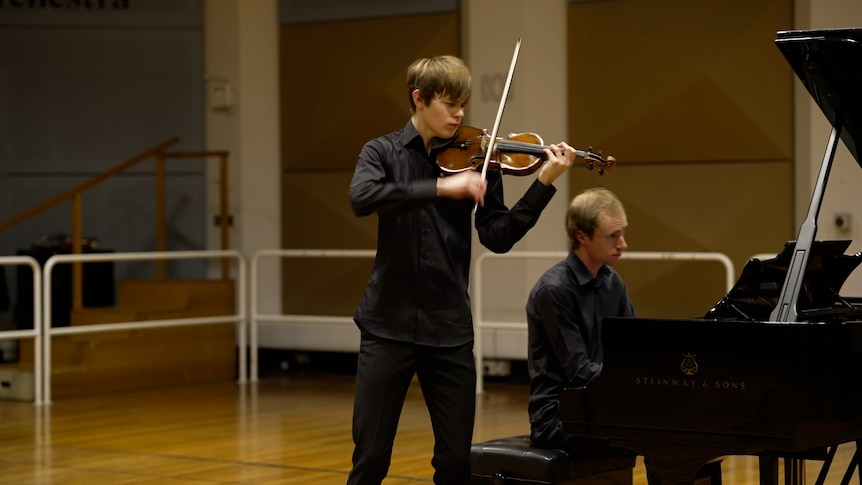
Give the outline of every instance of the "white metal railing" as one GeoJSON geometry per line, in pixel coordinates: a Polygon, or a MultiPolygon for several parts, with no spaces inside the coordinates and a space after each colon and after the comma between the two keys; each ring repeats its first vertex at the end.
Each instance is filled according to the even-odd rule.
{"type": "MultiPolygon", "coordinates": [[[[524,322],[496,322],[484,320],[482,291],[483,279],[483,266],[485,262],[494,259],[554,259],[561,260],[568,256],[568,251],[512,251],[501,254],[487,252],[480,255],[476,260],[472,269],[474,290],[472,294],[474,313],[474,353],[476,361],[477,381],[477,395],[484,392],[483,367],[484,363],[483,348],[483,329],[487,328],[502,329],[514,329],[525,330],[528,325],[524,322]]],[[[735,282],[735,268],[729,257],[722,253],[710,252],[645,252],[629,251],[623,253],[621,259],[642,260],[712,261],[719,262],[726,268],[726,279],[725,283],[728,291],[732,288],[735,282]]]]}
{"type": "Polygon", "coordinates": [[[42,299],[41,283],[42,277],[38,261],[30,256],[13,256],[9,257],[0,257],[0,266],[30,266],[33,274],[33,328],[25,330],[12,330],[0,331],[0,340],[32,338],[34,351],[34,404],[38,405],[42,404],[42,361],[41,357],[42,345],[41,319],[42,299]]]}
{"type": "MultiPolygon", "coordinates": [[[[244,257],[237,251],[191,251],[62,255],[52,255],[41,270],[37,261],[30,256],[0,257],[0,265],[28,265],[33,269],[34,327],[27,330],[0,331],[0,340],[27,338],[34,338],[34,404],[50,404],[51,390],[51,337],[55,335],[232,322],[237,323],[239,343],[238,381],[242,383],[248,378],[253,382],[258,381],[258,321],[268,321],[294,323],[353,323],[352,316],[297,315],[259,313],[258,283],[260,260],[269,257],[294,258],[374,258],[375,250],[334,250],[296,249],[292,250],[260,250],[252,258],[249,291],[246,292],[246,266],[244,257]],[[237,312],[233,315],[209,317],[110,323],[95,325],[51,328],[51,273],[54,265],[78,262],[189,259],[208,259],[230,258],[237,260],[238,278],[236,289],[237,312]],[[246,295],[250,302],[250,323],[246,321],[246,295]]],[[[526,330],[526,323],[484,321],[482,291],[484,263],[491,259],[564,259],[568,251],[513,251],[505,254],[483,253],[474,262],[473,294],[475,338],[475,355],[477,367],[477,393],[483,393],[483,328],[526,330]]],[[[735,270],[729,258],[722,253],[704,252],[623,252],[623,259],[651,260],[718,261],[726,268],[726,285],[729,292],[734,283],[735,270]]],[[[761,259],[773,258],[774,254],[763,253],[752,256],[761,259]]]]}
{"type": "Polygon", "coordinates": [[[43,381],[44,388],[43,395],[45,404],[50,404],[51,396],[51,337],[55,335],[63,335],[115,331],[119,330],[185,326],[233,322],[237,325],[239,357],[238,368],[238,381],[242,383],[246,382],[246,354],[247,348],[246,337],[247,333],[246,316],[246,263],[242,254],[234,250],[213,250],[209,251],[179,251],[122,253],[74,254],[53,255],[46,262],[42,270],[42,278],[44,285],[42,332],[44,348],[43,381]],[[54,265],[78,262],[160,260],[175,259],[222,259],[224,258],[234,259],[237,263],[236,306],[236,314],[222,316],[123,322],[51,328],[51,276],[54,265]]]}
{"type": "Polygon", "coordinates": [[[249,377],[252,383],[258,381],[258,321],[265,321],[295,323],[312,323],[332,324],[353,323],[352,316],[293,315],[287,315],[282,313],[272,314],[258,313],[258,276],[260,260],[264,258],[278,257],[283,258],[373,258],[376,254],[376,250],[339,250],[305,249],[290,249],[274,250],[260,250],[254,254],[251,261],[249,346],[250,350],[249,377]]]}

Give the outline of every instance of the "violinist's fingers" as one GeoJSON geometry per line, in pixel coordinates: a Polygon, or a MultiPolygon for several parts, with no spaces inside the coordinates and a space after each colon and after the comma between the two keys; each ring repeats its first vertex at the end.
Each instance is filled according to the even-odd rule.
{"type": "Polygon", "coordinates": [[[484,196],[487,184],[486,180],[479,178],[471,181],[469,189],[470,193],[474,199],[478,202],[484,196]]]}
{"type": "Polygon", "coordinates": [[[487,188],[487,181],[481,179],[481,183],[474,195],[474,201],[481,206],[484,206],[484,198],[487,188]]]}
{"type": "Polygon", "coordinates": [[[560,145],[563,154],[570,167],[576,157],[576,150],[565,142],[561,142],[560,145]]]}
{"type": "Polygon", "coordinates": [[[574,159],[575,151],[568,145],[564,143],[557,145],[553,144],[544,150],[548,160],[542,166],[539,172],[538,177],[539,181],[545,185],[549,186],[572,165],[574,159]]]}
{"type": "Polygon", "coordinates": [[[437,182],[438,196],[456,199],[472,199],[478,203],[484,196],[487,183],[478,173],[472,170],[463,172],[446,177],[438,178],[437,182]]]}

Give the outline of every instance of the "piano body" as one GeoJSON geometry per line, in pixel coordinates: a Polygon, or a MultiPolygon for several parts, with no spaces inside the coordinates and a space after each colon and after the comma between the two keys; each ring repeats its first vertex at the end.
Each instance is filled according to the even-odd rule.
{"type": "Polygon", "coordinates": [[[862,260],[862,254],[844,255],[851,241],[815,241],[816,221],[837,144],[842,140],[861,166],[856,140],[862,139],[862,28],[807,31],[780,31],[775,42],[833,127],[808,214],[795,241],[788,242],[774,260],[749,260],[734,288],[701,318],[686,320],[615,318],[604,320],[602,334],[605,358],[603,374],[589,387],[566,389],[561,399],[560,413],[566,433],[603,439],[647,457],[662,478],[662,484],[692,484],[699,468],[710,460],[729,455],[759,455],[761,484],[778,484],[778,459],[785,459],[785,483],[800,483],[799,464],[808,457],[823,460],[822,481],[838,444],[856,442],[858,451],[846,473],[847,480],[857,468],[862,439],[862,303],[838,295],[843,283],[862,260]]]}

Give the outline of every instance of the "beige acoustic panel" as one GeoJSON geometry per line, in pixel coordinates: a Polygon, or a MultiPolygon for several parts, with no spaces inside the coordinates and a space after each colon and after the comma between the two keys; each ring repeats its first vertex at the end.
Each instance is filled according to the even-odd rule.
{"type": "MultiPolygon", "coordinates": [[[[374,249],[376,245],[377,216],[355,217],[349,203],[348,188],[353,172],[342,171],[324,173],[287,173],[282,178],[283,201],[282,212],[282,239],[284,248],[295,249],[374,249]]],[[[283,311],[289,314],[352,315],[367,282],[373,260],[369,258],[343,258],[331,259],[309,258],[285,258],[282,263],[283,287],[283,311]]]]}
{"type": "MultiPolygon", "coordinates": [[[[599,185],[607,187],[619,196],[625,205],[629,224],[626,235],[629,251],[718,252],[728,255],[733,264],[735,281],[745,262],[753,255],[763,253],[778,253],[787,241],[795,238],[791,216],[792,194],[792,165],[790,161],[771,162],[745,161],[718,163],[702,163],[692,161],[685,163],[650,164],[640,163],[619,166],[601,178],[571,175],[571,190],[573,195],[588,187],[599,185]]],[[[642,316],[677,318],[702,314],[717,300],[717,292],[726,293],[725,274],[719,263],[680,263],[668,261],[660,263],[639,263],[638,269],[629,269],[629,263],[620,262],[620,270],[627,283],[642,316]]]]}
{"type": "Polygon", "coordinates": [[[704,262],[680,264],[663,261],[646,261],[624,260],[617,264],[616,268],[628,286],[628,293],[634,304],[637,316],[647,318],[664,318],[675,319],[702,318],[711,307],[727,293],[725,278],[726,272],[720,264],[709,262],[704,262]]]}
{"type": "Polygon", "coordinates": [[[792,27],[793,0],[730,0],[718,2],[697,2],[673,0],[622,0],[606,2],[576,2],[569,5],[569,129],[572,142],[581,145],[593,145],[625,162],[654,161],[782,160],[792,158],[792,72],[774,44],[775,32],[792,27]]]}
{"type": "Polygon", "coordinates": [[[334,249],[374,249],[376,245],[377,216],[356,217],[351,207],[348,194],[349,185],[353,175],[352,171],[339,171],[318,173],[287,173],[282,176],[282,247],[293,249],[301,248],[334,249]]]}
{"type": "Polygon", "coordinates": [[[318,315],[327,316],[352,316],[364,292],[373,261],[372,259],[340,259],[285,259],[282,266],[283,285],[282,311],[286,314],[318,315]]]}
{"type": "Polygon", "coordinates": [[[402,128],[410,116],[406,79],[406,68],[417,58],[446,54],[459,55],[459,16],[454,13],[439,14],[282,26],[280,33],[281,118],[282,164],[284,171],[353,169],[362,146],[370,139],[402,128]]]}

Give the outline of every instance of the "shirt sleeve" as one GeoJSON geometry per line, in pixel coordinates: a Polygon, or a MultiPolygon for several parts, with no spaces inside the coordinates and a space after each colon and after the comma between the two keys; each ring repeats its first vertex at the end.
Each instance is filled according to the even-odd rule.
{"type": "Polygon", "coordinates": [[[414,179],[409,176],[409,166],[393,167],[390,161],[388,167],[386,159],[392,159],[393,155],[388,154],[385,146],[377,140],[372,140],[362,148],[349,189],[349,196],[352,207],[356,215],[362,216],[374,213],[409,209],[436,197],[436,178],[422,178],[414,179]]]}
{"type": "Polygon", "coordinates": [[[580,309],[574,307],[575,303],[574,299],[566,297],[559,288],[552,286],[544,286],[537,289],[534,298],[534,305],[549,341],[553,355],[558,363],[568,381],[581,385],[587,385],[599,376],[603,367],[602,363],[594,362],[589,358],[590,352],[582,327],[586,322],[576,322],[576,316],[581,314],[580,309]]]}
{"type": "Polygon", "coordinates": [[[621,278],[619,278],[619,284],[621,287],[620,294],[621,296],[620,301],[620,305],[616,316],[625,317],[636,317],[636,312],[632,301],[628,298],[627,288],[625,284],[621,278]]]}
{"type": "Polygon", "coordinates": [[[494,253],[504,253],[508,251],[535,225],[544,209],[548,204],[556,191],[555,186],[545,186],[536,178],[520,200],[510,210],[504,205],[502,175],[497,171],[487,171],[488,186],[483,206],[477,210],[475,224],[481,244],[494,253]]]}

